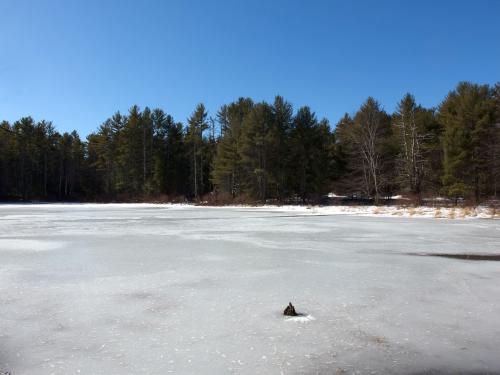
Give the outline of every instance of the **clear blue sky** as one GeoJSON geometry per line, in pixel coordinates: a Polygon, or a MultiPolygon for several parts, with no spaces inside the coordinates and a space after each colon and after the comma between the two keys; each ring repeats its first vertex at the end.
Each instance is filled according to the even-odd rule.
{"type": "Polygon", "coordinates": [[[77,129],[84,137],[118,109],[125,113],[132,104],[162,108],[180,121],[185,121],[198,102],[204,102],[212,115],[224,104],[243,96],[271,101],[277,93],[293,103],[295,108],[307,104],[321,117],[327,117],[334,125],[344,112],[353,113],[369,94],[379,100],[387,111],[391,111],[405,92],[411,91],[422,105],[436,106],[459,80],[468,80],[480,83],[494,83],[500,80],[500,0],[433,1],[339,1],[239,1],[235,0],[219,1],[87,1],[1,0],[0,5],[0,118],[12,121],[26,115],[53,121],[59,131],[77,129]]]}

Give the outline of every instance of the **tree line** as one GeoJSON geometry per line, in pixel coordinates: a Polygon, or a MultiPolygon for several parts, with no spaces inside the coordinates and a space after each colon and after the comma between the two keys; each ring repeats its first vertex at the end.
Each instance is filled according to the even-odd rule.
{"type": "Polygon", "coordinates": [[[307,105],[294,110],[291,104],[278,95],[272,103],[256,102],[249,98],[242,98],[221,107],[214,117],[209,116],[203,104],[198,104],[185,125],[161,109],[131,107],[127,115],[116,112],[83,141],[76,131],[60,134],[51,122],[25,117],[11,124],[5,120],[0,125],[0,200],[121,201],[146,200],[208,201],[215,203],[244,202],[318,202],[330,192],[377,202],[397,194],[405,194],[420,200],[429,196],[445,196],[453,199],[469,198],[477,202],[498,196],[500,177],[500,83],[486,86],[462,81],[448,94],[437,108],[423,108],[411,94],[406,94],[397,105],[395,112],[389,115],[374,98],[369,97],[353,115],[345,114],[333,128],[327,119],[319,119],[307,105]]]}

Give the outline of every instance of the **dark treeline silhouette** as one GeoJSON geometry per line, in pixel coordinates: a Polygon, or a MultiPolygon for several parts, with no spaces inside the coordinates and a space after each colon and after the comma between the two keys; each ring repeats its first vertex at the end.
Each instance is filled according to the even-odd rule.
{"type": "Polygon", "coordinates": [[[493,86],[463,82],[447,95],[438,108],[423,108],[410,93],[403,97],[393,114],[387,114],[375,99],[369,97],[352,117],[347,114],[332,128],[326,119],[319,120],[307,105],[294,112],[292,105],[278,95],[272,103],[254,102],[249,98],[241,98],[220,108],[215,118],[209,117],[203,104],[198,105],[184,126],[160,109],[132,107],[127,115],[116,113],[83,141],[76,132],[59,134],[48,121],[36,122],[29,116],[11,124],[5,121],[0,124],[0,200],[51,200],[112,201],[161,200],[165,201],[204,200],[215,203],[244,202],[318,202],[328,191],[378,202],[386,197],[402,193],[419,200],[427,196],[444,195],[452,199],[469,198],[479,202],[491,197],[497,197],[500,177],[500,83],[493,86]]]}

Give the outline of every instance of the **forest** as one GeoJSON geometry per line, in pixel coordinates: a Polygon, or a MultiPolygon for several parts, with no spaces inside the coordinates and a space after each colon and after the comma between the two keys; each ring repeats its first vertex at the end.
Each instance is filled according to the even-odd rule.
{"type": "Polygon", "coordinates": [[[500,83],[489,85],[461,82],[443,100],[437,108],[423,108],[412,94],[406,94],[397,105],[394,113],[387,113],[378,101],[369,96],[353,115],[346,114],[334,125],[326,119],[318,119],[310,107],[304,106],[296,109],[281,96],[276,96],[273,103],[255,102],[249,98],[241,98],[220,107],[215,116],[209,116],[204,104],[198,104],[186,123],[179,122],[162,109],[131,107],[127,114],[116,113],[102,123],[97,130],[82,140],[76,131],[60,134],[51,122],[24,117],[12,123],[0,122],[0,201],[84,201],[107,202],[154,201],[228,203],[319,203],[330,192],[359,200],[381,203],[393,195],[401,194],[420,202],[427,197],[445,197],[455,201],[464,199],[476,204],[498,197],[500,177],[500,83]]]}

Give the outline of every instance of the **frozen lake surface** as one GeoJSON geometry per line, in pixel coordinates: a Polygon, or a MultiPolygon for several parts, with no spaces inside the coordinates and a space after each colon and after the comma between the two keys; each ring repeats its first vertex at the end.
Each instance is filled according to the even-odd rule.
{"type": "Polygon", "coordinates": [[[132,205],[5,205],[0,206],[0,372],[9,371],[14,375],[79,374],[226,374],[447,373],[500,373],[500,262],[463,260],[423,255],[429,253],[500,254],[500,221],[484,219],[454,220],[425,218],[367,217],[348,215],[315,215],[312,210],[279,208],[205,208],[186,206],[132,205]],[[288,320],[281,313],[290,300],[304,316],[288,320]]]}

